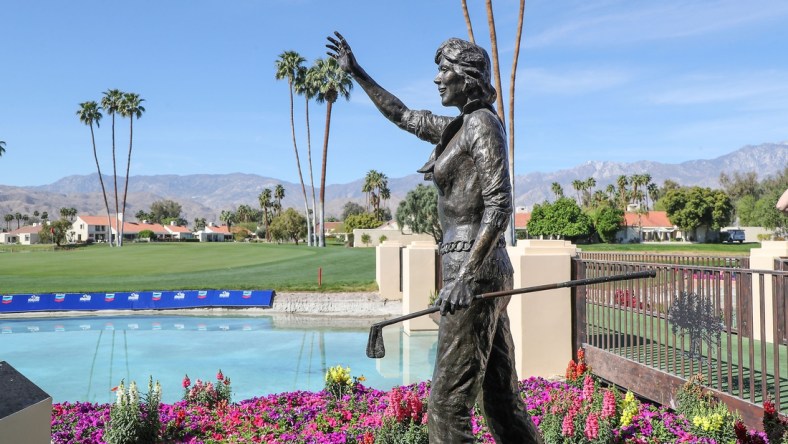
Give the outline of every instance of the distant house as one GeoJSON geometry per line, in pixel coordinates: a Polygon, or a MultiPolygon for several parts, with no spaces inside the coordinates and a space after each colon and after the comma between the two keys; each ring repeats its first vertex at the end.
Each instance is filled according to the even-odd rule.
{"type": "Polygon", "coordinates": [[[201,242],[218,242],[233,241],[233,235],[226,225],[217,226],[213,223],[207,224],[202,231],[201,229],[193,234],[201,242]]]}
{"type": "Polygon", "coordinates": [[[626,212],[624,215],[624,224],[615,236],[616,241],[620,243],[643,242],[651,242],[674,241],[683,239],[682,233],[677,226],[670,222],[665,211],[651,211],[642,213],[632,212],[626,212]]]}
{"type": "Polygon", "coordinates": [[[188,239],[195,239],[194,233],[187,227],[175,225],[174,221],[168,225],[164,225],[164,229],[168,232],[170,237],[173,239],[181,240],[188,239]]]}
{"type": "Polygon", "coordinates": [[[531,212],[515,212],[515,232],[519,238],[529,238],[527,229],[527,225],[531,218],[531,212]]]}
{"type": "MultiPolygon", "coordinates": [[[[107,242],[116,238],[116,218],[111,216],[109,220],[111,225],[107,227],[107,216],[79,215],[72,224],[72,228],[71,232],[72,238],[75,242],[107,242]]],[[[188,228],[171,225],[165,226],[158,223],[151,223],[147,221],[137,222],[126,222],[121,220],[123,227],[123,236],[124,240],[133,240],[138,239],[140,232],[147,230],[152,231],[158,240],[179,239],[189,238],[190,232],[188,228]]]]}
{"type": "Polygon", "coordinates": [[[17,243],[25,245],[40,244],[40,237],[39,233],[42,228],[42,224],[32,224],[34,225],[23,226],[15,230],[5,233],[0,233],[0,243],[9,244],[15,244],[17,243]]]}

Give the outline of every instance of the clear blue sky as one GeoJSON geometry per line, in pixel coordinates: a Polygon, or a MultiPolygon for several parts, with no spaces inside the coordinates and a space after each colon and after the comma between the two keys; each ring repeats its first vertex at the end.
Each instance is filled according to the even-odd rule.
{"type": "MultiPolygon", "coordinates": [[[[377,1],[276,0],[203,1],[199,0],[137,1],[5,1],[0,7],[0,136],[8,150],[0,160],[0,185],[45,185],[67,175],[95,173],[88,129],[74,115],[80,102],[99,99],[109,87],[138,93],[145,99],[146,114],[136,122],[131,175],[245,172],[298,182],[289,127],[287,83],[274,80],[274,62],[283,50],[297,50],[310,62],[324,55],[325,36],[334,30],[343,32],[366,71],[411,107],[456,115],[456,110],[441,107],[434,79],[433,51],[448,37],[468,37],[459,1],[417,0],[377,1]]],[[[788,1],[564,1],[528,0],[517,84],[516,174],[554,171],[594,160],[679,162],[692,159],[717,157],[749,144],[788,141],[788,60],[786,56],[788,1]]],[[[349,102],[340,101],[333,109],[327,183],[345,183],[361,177],[371,168],[393,177],[405,176],[421,166],[431,147],[394,126],[380,116],[358,86],[349,102]]],[[[502,71],[507,93],[518,1],[494,0],[502,71]]],[[[319,175],[325,106],[313,105],[311,109],[314,172],[319,175]]],[[[477,41],[489,49],[489,35],[482,0],[469,0],[477,41]]],[[[105,117],[97,134],[103,173],[111,172],[109,119],[105,117]]],[[[125,171],[128,120],[118,122],[118,169],[125,171]]],[[[302,160],[306,164],[303,99],[296,98],[296,121],[302,160]]]]}

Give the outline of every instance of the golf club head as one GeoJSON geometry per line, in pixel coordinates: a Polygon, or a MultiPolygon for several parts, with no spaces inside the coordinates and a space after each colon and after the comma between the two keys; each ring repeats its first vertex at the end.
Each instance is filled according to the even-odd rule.
{"type": "Polygon", "coordinates": [[[379,359],[385,357],[385,348],[383,340],[382,331],[382,326],[374,325],[370,328],[370,332],[368,342],[366,349],[366,353],[367,357],[375,359],[379,359]]]}

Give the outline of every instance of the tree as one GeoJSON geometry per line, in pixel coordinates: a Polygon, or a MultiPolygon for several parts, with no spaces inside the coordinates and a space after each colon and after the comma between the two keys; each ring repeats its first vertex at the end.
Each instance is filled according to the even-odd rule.
{"type": "MultiPolygon", "coordinates": [[[[281,184],[277,184],[274,189],[273,194],[274,199],[276,200],[276,204],[274,208],[276,209],[277,215],[281,215],[282,205],[282,201],[285,197],[285,188],[281,184]]],[[[314,207],[314,198],[313,200],[313,209],[314,207]]]]}
{"type": "Polygon", "coordinates": [[[370,170],[365,177],[362,187],[362,192],[367,193],[367,201],[372,204],[372,210],[378,219],[383,220],[381,209],[380,207],[382,202],[390,198],[390,191],[388,187],[388,179],[385,174],[375,170],[370,170]]]}
{"type": "MultiPolygon", "coordinates": [[[[141,104],[145,99],[141,99],[137,93],[125,93],[122,97],[118,111],[121,116],[129,118],[129,145],[123,197],[121,214],[125,214],[131,158],[133,142],[133,122],[135,118],[139,119],[146,110],[141,104]]],[[[118,245],[121,246],[123,237],[123,225],[121,225],[120,232],[118,239],[118,245]]]]}
{"type": "Polygon", "coordinates": [[[226,210],[222,210],[219,217],[220,221],[224,222],[230,230],[231,225],[236,222],[236,214],[231,211],[226,210]]]}
{"type": "Polygon", "coordinates": [[[310,70],[307,77],[315,77],[307,82],[319,86],[316,97],[317,103],[326,103],[326,114],[321,171],[320,194],[320,210],[319,215],[320,223],[319,246],[325,247],[325,211],[325,190],[328,144],[329,140],[331,117],[333,105],[341,96],[348,101],[353,84],[350,75],[343,71],[335,59],[330,57],[326,59],[317,59],[314,66],[314,70],[310,70]]]}
{"type": "Polygon", "coordinates": [[[716,231],[729,223],[733,212],[733,207],[729,198],[724,191],[696,186],[685,188],[681,188],[669,191],[663,199],[668,219],[686,233],[693,232],[701,226],[707,226],[716,231]]]}
{"type": "Polygon", "coordinates": [[[530,219],[527,226],[528,233],[532,236],[542,236],[563,238],[574,240],[589,236],[593,228],[591,218],[583,212],[577,203],[572,199],[563,197],[552,203],[547,202],[535,205],[530,219]]]}
{"type": "Polygon", "coordinates": [[[615,240],[614,237],[616,233],[621,227],[624,221],[624,211],[613,204],[606,200],[606,201],[595,208],[591,213],[591,218],[596,232],[602,242],[611,243],[615,240]]]}
{"type": "Polygon", "coordinates": [[[363,214],[365,211],[364,207],[355,202],[349,201],[343,206],[343,210],[341,216],[341,220],[345,220],[349,216],[357,214],[363,214]]]}
{"type": "Polygon", "coordinates": [[[143,210],[140,210],[135,213],[135,217],[138,222],[141,222],[147,220],[151,220],[152,218],[149,213],[148,213],[143,210]]]}
{"type": "Polygon", "coordinates": [[[0,141],[0,158],[6,151],[6,147],[5,149],[6,143],[5,141],[0,141]]]}
{"type": "Polygon", "coordinates": [[[181,219],[182,208],[181,204],[169,199],[163,199],[151,203],[149,215],[151,221],[158,223],[162,223],[167,219],[181,219]]]}
{"type": "Polygon", "coordinates": [[[407,226],[413,233],[423,233],[430,234],[438,244],[442,239],[442,231],[438,215],[438,205],[437,207],[438,196],[437,189],[433,186],[426,186],[420,183],[416,188],[408,192],[405,197],[399,204],[396,213],[395,219],[401,230],[404,230],[407,226]]]}
{"type": "MultiPolygon", "coordinates": [[[[104,96],[101,101],[102,108],[112,117],[111,129],[112,153],[115,204],[116,226],[116,233],[120,233],[119,203],[118,196],[117,176],[116,157],[115,130],[115,114],[119,111],[123,97],[123,92],[117,89],[111,89],[104,92],[104,96]]],[[[116,240],[116,245],[120,247],[120,235],[116,240]]]]}
{"type": "Polygon", "coordinates": [[[77,209],[72,207],[68,208],[64,207],[59,209],[59,213],[62,219],[65,219],[71,221],[69,222],[73,222],[77,214],[77,209]]]}
{"type": "Polygon", "coordinates": [[[156,234],[151,230],[146,230],[148,229],[144,230],[143,230],[138,233],[138,239],[145,239],[149,241],[153,241],[156,240],[156,234]]]}
{"type": "Polygon", "coordinates": [[[551,185],[551,190],[554,194],[556,198],[556,199],[560,198],[564,196],[564,192],[562,187],[561,186],[558,182],[553,182],[551,185]]]}
{"type": "Polygon", "coordinates": [[[207,226],[207,222],[205,218],[195,218],[194,221],[193,226],[195,231],[205,230],[203,229],[207,226]]]}
{"type": "Polygon", "coordinates": [[[362,213],[364,214],[352,215],[343,221],[344,229],[342,230],[349,234],[355,229],[371,229],[378,228],[382,222],[371,213],[362,213]]]}
{"type": "Polygon", "coordinates": [[[42,221],[44,221],[48,220],[48,213],[49,212],[46,211],[42,212],[41,217],[42,221]]]}
{"type": "MultiPolygon", "coordinates": [[[[94,159],[101,188],[107,216],[107,227],[111,227],[111,220],[107,195],[103,179],[97,154],[93,124],[98,128],[102,117],[98,103],[94,101],[80,103],[80,109],[76,112],[81,122],[89,126],[91,134],[91,139],[93,150],[94,159]]],[[[111,248],[114,244],[111,242],[109,244],[111,248]]]]}
{"type": "MultiPolygon", "coordinates": [[[[309,114],[309,102],[319,93],[319,85],[314,82],[313,76],[308,73],[316,68],[313,66],[308,69],[301,67],[298,70],[294,84],[295,92],[300,95],[303,95],[305,99],[305,119],[307,134],[307,155],[311,190],[312,200],[312,209],[316,208],[316,201],[311,150],[311,128],[309,114]]],[[[312,227],[317,227],[316,212],[313,210],[311,221],[312,227]]],[[[281,200],[278,200],[278,214],[281,214],[281,200]]]]}
{"type": "MultiPolygon", "coordinates": [[[[294,119],[294,106],[293,102],[294,84],[297,74],[306,60],[294,51],[284,51],[275,62],[276,69],[275,78],[279,80],[287,78],[289,88],[291,132],[298,173],[304,200],[305,214],[308,218],[309,212],[309,208],[306,191],[301,168],[295,132],[294,119]]],[[[308,244],[312,245],[312,231],[309,222],[307,221],[308,244]]]]}
{"type": "Polygon", "coordinates": [[[280,215],[273,219],[270,226],[271,236],[278,241],[284,241],[291,240],[297,245],[302,238],[307,234],[307,219],[292,208],[289,208],[280,215]]]}
{"type": "Polygon", "coordinates": [[[10,230],[10,222],[14,220],[14,215],[12,214],[5,214],[4,219],[4,220],[6,223],[6,230],[10,230]]]}
{"type": "Polygon", "coordinates": [[[371,237],[368,233],[364,233],[361,237],[361,242],[368,246],[369,245],[371,241],[371,237]]]}
{"type": "Polygon", "coordinates": [[[269,227],[272,217],[268,212],[272,205],[271,199],[272,193],[270,188],[265,188],[258,197],[258,201],[263,213],[263,222],[265,226],[266,234],[266,240],[270,241],[271,239],[269,227]]]}
{"type": "Polygon", "coordinates": [[[66,219],[60,219],[48,225],[43,226],[39,232],[40,241],[43,243],[48,243],[53,242],[58,246],[68,241],[69,233],[72,223],[66,219]]]}

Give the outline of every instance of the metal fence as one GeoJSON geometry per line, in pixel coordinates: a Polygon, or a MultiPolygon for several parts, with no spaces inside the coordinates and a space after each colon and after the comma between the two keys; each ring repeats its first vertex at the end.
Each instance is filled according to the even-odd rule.
{"type": "Polygon", "coordinates": [[[767,396],[775,401],[778,410],[788,411],[788,324],[786,319],[788,271],[751,270],[742,266],[749,263],[740,258],[604,253],[582,253],[573,264],[575,278],[579,279],[652,269],[658,273],[655,278],[598,285],[575,290],[574,311],[574,336],[576,345],[585,347],[589,362],[599,376],[669,406],[677,388],[693,375],[702,374],[705,385],[733,408],[740,411],[748,425],[759,426],[762,413],[762,403],[767,396]]]}

